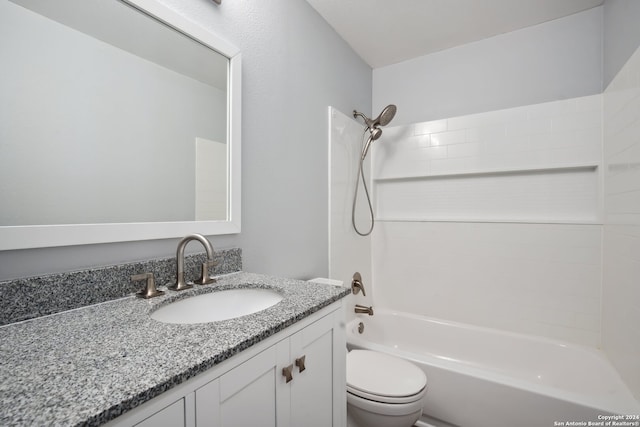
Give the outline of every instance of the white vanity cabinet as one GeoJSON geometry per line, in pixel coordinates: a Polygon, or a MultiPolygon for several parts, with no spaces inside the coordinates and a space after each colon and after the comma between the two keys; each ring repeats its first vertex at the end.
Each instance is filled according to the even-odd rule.
{"type": "Polygon", "coordinates": [[[334,329],[329,327],[328,322],[318,321],[297,333],[290,338],[290,358],[294,360],[294,375],[289,388],[289,399],[291,410],[290,427],[298,426],[315,427],[340,425],[340,419],[336,417],[340,412],[334,413],[334,406],[346,405],[346,400],[342,403],[334,398],[333,386],[335,381],[341,381],[340,391],[345,390],[346,384],[342,384],[342,379],[337,379],[334,371],[340,366],[340,361],[334,359],[334,355],[344,358],[346,349],[334,349],[334,329]]]}
{"type": "Polygon", "coordinates": [[[129,426],[241,427],[245,426],[312,427],[344,427],[346,423],[346,410],[345,357],[346,347],[343,314],[340,302],[336,302],[198,376],[114,420],[110,425],[129,426]],[[290,371],[289,382],[286,373],[290,371]],[[182,409],[184,416],[179,418],[182,409]]]}
{"type": "Polygon", "coordinates": [[[326,316],[258,354],[215,380],[196,390],[196,427],[276,426],[281,427],[341,426],[342,410],[338,401],[334,404],[334,383],[343,384],[339,375],[341,362],[337,358],[344,357],[344,346],[336,336],[335,319],[331,316],[326,316]]]}
{"type": "Polygon", "coordinates": [[[140,423],[135,424],[135,427],[181,427],[185,426],[185,399],[182,398],[163,409],[155,413],[140,423]]]}
{"type": "Polygon", "coordinates": [[[279,405],[281,390],[277,385],[279,381],[278,371],[277,344],[248,360],[224,375],[214,380],[195,391],[196,399],[196,425],[200,427],[205,426],[211,427],[232,426],[277,426],[276,422],[284,411],[279,405]]]}

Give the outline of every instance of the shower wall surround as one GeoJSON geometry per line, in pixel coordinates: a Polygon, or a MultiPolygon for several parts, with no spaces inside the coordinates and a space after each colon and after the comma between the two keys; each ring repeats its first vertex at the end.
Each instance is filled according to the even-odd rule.
{"type": "Polygon", "coordinates": [[[640,264],[640,48],[631,57],[604,92],[604,172],[605,176],[604,193],[604,233],[602,339],[603,348],[635,396],[640,400],[640,370],[638,362],[640,351],[640,264]]]}
{"type": "Polygon", "coordinates": [[[372,241],[372,260],[376,305],[418,314],[597,346],[600,338],[601,212],[600,166],[602,146],[602,96],[590,96],[389,128],[373,150],[373,183],[379,224],[372,241]]]}
{"type": "Polygon", "coordinates": [[[601,95],[590,96],[421,123],[387,129],[383,138],[374,147],[373,173],[376,184],[377,216],[383,220],[468,220],[559,222],[599,222],[599,166],[602,148],[601,95]]]}

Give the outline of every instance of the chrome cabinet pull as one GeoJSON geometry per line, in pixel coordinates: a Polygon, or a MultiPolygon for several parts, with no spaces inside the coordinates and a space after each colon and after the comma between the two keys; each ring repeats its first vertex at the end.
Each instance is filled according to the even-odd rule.
{"type": "Polygon", "coordinates": [[[290,365],[282,369],[282,374],[285,378],[286,379],[286,383],[289,383],[293,378],[293,365],[290,365]]]}
{"type": "Polygon", "coordinates": [[[305,364],[305,360],[306,356],[304,355],[295,360],[295,365],[299,368],[299,372],[303,372],[306,369],[305,364]]]}

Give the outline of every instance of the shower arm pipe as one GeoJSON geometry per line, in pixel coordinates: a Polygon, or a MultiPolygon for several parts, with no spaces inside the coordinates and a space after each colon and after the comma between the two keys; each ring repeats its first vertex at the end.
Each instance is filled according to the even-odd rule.
{"type": "Polygon", "coordinates": [[[374,122],[364,114],[355,110],[353,110],[353,114],[354,118],[357,118],[358,116],[362,118],[367,126],[367,127],[371,128],[374,122]]]}

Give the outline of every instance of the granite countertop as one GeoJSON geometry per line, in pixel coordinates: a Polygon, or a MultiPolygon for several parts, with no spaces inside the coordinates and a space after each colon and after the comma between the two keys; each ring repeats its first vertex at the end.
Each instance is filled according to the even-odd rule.
{"type": "Polygon", "coordinates": [[[349,294],[350,289],[323,284],[240,272],[219,277],[217,282],[178,293],[170,292],[161,297],[145,300],[133,296],[0,327],[0,425],[84,425],[93,426],[102,424],[136,407],[178,384],[187,380],[349,294]],[[151,319],[149,313],[173,300],[201,293],[241,287],[273,288],[285,296],[281,302],[263,311],[234,319],[202,324],[166,324],[151,319]]]}

